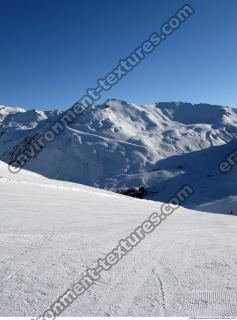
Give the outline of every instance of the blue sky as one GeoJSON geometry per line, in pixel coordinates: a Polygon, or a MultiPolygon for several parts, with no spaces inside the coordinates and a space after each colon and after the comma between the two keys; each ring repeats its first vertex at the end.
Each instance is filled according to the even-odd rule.
{"type": "MultiPolygon", "coordinates": [[[[102,77],[116,66],[118,60],[125,57],[151,33],[160,29],[160,25],[176,12],[186,2],[178,0],[166,1],[154,0],[28,0],[0,0],[0,105],[21,106],[29,109],[34,107],[41,109],[59,108],[66,109],[83,95],[87,88],[95,87],[97,79],[102,77]]],[[[196,103],[203,102],[237,107],[237,64],[236,60],[237,48],[236,36],[237,24],[237,0],[199,0],[187,2],[197,11],[186,23],[165,41],[137,67],[108,92],[102,95],[102,100],[109,98],[117,98],[136,103],[145,103],[161,101],[184,101],[196,103]]]]}

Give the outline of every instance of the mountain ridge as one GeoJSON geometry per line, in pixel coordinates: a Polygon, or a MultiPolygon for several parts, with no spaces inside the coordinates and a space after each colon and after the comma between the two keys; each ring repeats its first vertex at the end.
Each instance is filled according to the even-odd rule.
{"type": "MultiPolygon", "coordinates": [[[[233,108],[214,105],[176,102],[141,105],[130,104],[124,101],[115,99],[109,99],[103,104],[90,107],[85,114],[79,117],[65,129],[63,133],[38,154],[37,157],[26,164],[25,169],[39,173],[49,178],[74,182],[110,190],[142,186],[151,191],[147,198],[165,201],[161,191],[173,181],[182,181],[182,170],[190,172],[196,172],[198,181],[200,173],[195,168],[197,160],[189,160],[194,169],[185,166],[181,169],[159,168],[163,161],[174,156],[182,158],[194,152],[210,149],[210,156],[213,148],[227,144],[237,139],[237,111],[233,108]],[[154,198],[154,191],[159,184],[162,190],[157,190],[157,194],[154,198]]],[[[59,110],[47,111],[16,109],[11,110],[0,107],[0,159],[6,162],[12,161],[11,150],[24,146],[24,140],[39,133],[57,120],[64,112],[59,110]]],[[[228,147],[219,156],[217,163],[224,160],[228,147]]],[[[201,204],[202,197],[197,200],[197,206],[201,204]]],[[[215,198],[210,198],[206,200],[217,200],[218,193],[215,198]]],[[[236,194],[234,186],[231,196],[236,194]]],[[[205,158],[201,163],[205,164],[205,158]]],[[[216,171],[216,175],[222,174],[216,171]]],[[[206,152],[208,164],[209,159],[206,152]]]]}

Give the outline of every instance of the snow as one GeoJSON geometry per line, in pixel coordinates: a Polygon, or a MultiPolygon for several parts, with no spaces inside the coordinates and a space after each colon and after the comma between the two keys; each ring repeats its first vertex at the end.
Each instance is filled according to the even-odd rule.
{"type": "MultiPolygon", "coordinates": [[[[70,285],[78,280],[84,272],[117,245],[119,240],[127,236],[154,211],[159,211],[161,203],[152,201],[134,199],[98,189],[68,182],[47,179],[35,173],[23,170],[15,175],[8,172],[6,163],[0,162],[0,265],[0,316],[38,316],[52,304],[70,285]]],[[[102,272],[102,278],[67,309],[62,316],[178,316],[201,317],[235,317],[237,313],[236,294],[237,275],[236,270],[237,255],[236,240],[236,216],[200,212],[181,207],[170,216],[108,272],[102,272]]]]}
{"type": "MultiPolygon", "coordinates": [[[[193,104],[182,102],[162,102],[144,105],[137,105],[114,99],[110,99],[101,105],[91,106],[84,115],[80,115],[74,122],[70,124],[62,134],[47,146],[44,150],[28,163],[25,168],[49,178],[54,179],[73,182],[109,190],[124,188],[144,186],[147,191],[147,198],[158,201],[167,201],[167,194],[171,194],[185,183],[194,184],[196,194],[184,205],[193,208],[207,204],[204,210],[217,210],[208,204],[230,196],[237,196],[236,179],[237,172],[235,168],[225,175],[219,172],[218,167],[219,163],[225,159],[230,152],[237,149],[237,110],[227,106],[214,106],[206,104],[193,104]]],[[[33,137],[58,119],[63,112],[56,110],[49,111],[27,110],[6,107],[1,107],[2,123],[0,127],[0,159],[9,163],[14,157],[14,152],[20,148],[24,149],[29,137],[33,137]]],[[[223,213],[228,213],[229,208],[221,206],[223,213]]]]}
{"type": "Polygon", "coordinates": [[[196,210],[204,211],[204,212],[223,213],[230,214],[232,211],[232,214],[237,215],[236,211],[237,205],[237,196],[227,196],[229,197],[222,198],[211,202],[207,202],[203,204],[196,206],[195,207],[196,210]]]}

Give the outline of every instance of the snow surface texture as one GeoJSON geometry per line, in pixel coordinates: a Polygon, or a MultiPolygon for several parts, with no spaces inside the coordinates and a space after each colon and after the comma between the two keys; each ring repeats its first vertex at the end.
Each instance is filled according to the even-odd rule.
{"type": "MultiPolygon", "coordinates": [[[[38,316],[45,310],[73,283],[77,282],[88,267],[93,267],[98,258],[101,258],[117,245],[118,240],[126,237],[154,211],[159,211],[161,203],[122,196],[114,193],[73,183],[50,180],[34,173],[22,170],[18,175],[9,174],[6,163],[0,162],[0,283],[0,316],[38,316]]],[[[178,316],[201,317],[232,317],[237,315],[237,303],[236,299],[237,281],[236,264],[237,260],[236,235],[237,228],[236,217],[230,215],[212,214],[189,210],[180,207],[116,265],[111,270],[102,273],[102,278],[69,307],[62,316],[178,316]]]]}
{"type": "MultiPolygon", "coordinates": [[[[183,205],[189,208],[225,213],[229,213],[237,204],[236,200],[237,194],[236,182],[237,172],[236,166],[227,174],[223,175],[218,169],[219,162],[224,160],[230,152],[237,149],[237,110],[229,107],[215,106],[204,104],[193,105],[189,103],[159,103],[147,105],[138,105],[130,104],[120,100],[111,99],[100,105],[90,107],[85,115],[81,115],[57,138],[44,149],[36,158],[31,160],[24,168],[41,174],[49,178],[74,182],[110,190],[141,186],[145,186],[148,193],[146,197],[153,200],[167,201],[169,197],[186,183],[190,184],[195,190],[195,195],[183,205]],[[222,205],[209,205],[213,203],[218,204],[218,200],[222,205]]],[[[0,157],[3,161],[8,162],[14,159],[12,150],[17,150],[25,144],[27,137],[31,137],[57,120],[63,111],[42,111],[0,107],[0,157]]]]}

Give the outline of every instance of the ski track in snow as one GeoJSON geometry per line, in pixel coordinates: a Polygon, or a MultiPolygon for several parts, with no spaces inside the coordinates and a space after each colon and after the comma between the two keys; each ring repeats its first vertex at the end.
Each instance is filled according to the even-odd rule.
{"type": "MultiPolygon", "coordinates": [[[[78,280],[88,267],[93,267],[97,260],[105,255],[116,246],[119,240],[127,236],[153,212],[159,210],[161,204],[157,202],[133,199],[108,192],[69,183],[50,180],[23,170],[13,179],[11,174],[7,172],[6,165],[0,165],[0,186],[1,190],[0,213],[0,316],[38,316],[52,304],[71,284],[78,280]]],[[[204,213],[180,208],[113,267],[109,271],[101,273],[101,279],[64,311],[63,316],[167,316],[218,317],[223,316],[236,317],[237,267],[236,233],[237,229],[236,217],[232,216],[204,213]]]]}

